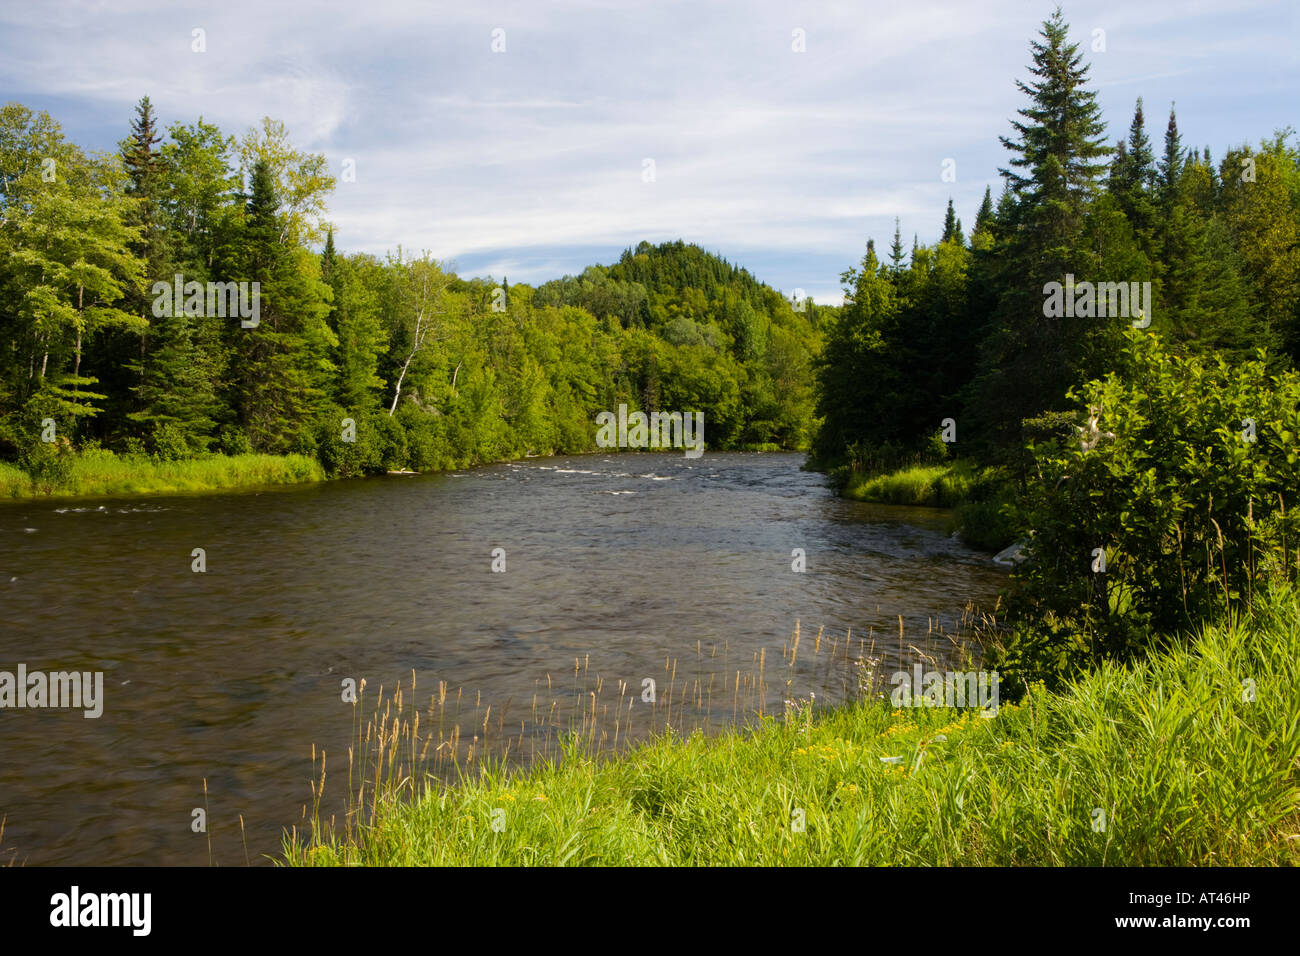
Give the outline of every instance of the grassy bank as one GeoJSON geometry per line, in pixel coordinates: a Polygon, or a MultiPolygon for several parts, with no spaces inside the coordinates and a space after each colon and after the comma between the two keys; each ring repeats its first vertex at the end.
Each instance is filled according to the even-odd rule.
{"type": "Polygon", "coordinates": [[[954,508],[954,523],[963,541],[973,547],[989,551],[999,551],[1019,537],[1009,512],[1014,503],[1014,493],[1002,476],[991,470],[978,470],[969,462],[959,460],[948,463],[929,465],[911,465],[880,474],[849,473],[840,494],[853,500],[902,505],[954,508]]]}
{"type": "Polygon", "coordinates": [[[1300,606],[1288,592],[1270,598],[1253,619],[1207,628],[1189,648],[1173,650],[1126,668],[1107,665],[1055,695],[1038,688],[987,720],[969,709],[893,709],[881,701],[814,714],[805,707],[746,732],[681,740],[668,735],[623,756],[597,760],[578,752],[523,772],[476,771],[450,787],[435,782],[414,801],[408,789],[379,787],[380,799],[353,818],[367,821],[346,837],[318,828],[313,841],[296,832],[286,842],[286,861],[306,865],[502,864],[801,865],[846,864],[987,865],[1268,865],[1300,863],[1300,606]]]}
{"type": "Polygon", "coordinates": [[[26,498],[46,496],[79,496],[204,491],[250,486],[320,481],[326,478],[323,469],[314,459],[299,455],[282,456],[258,454],[210,457],[175,461],[159,461],[146,456],[118,456],[109,451],[96,450],[74,454],[58,459],[56,465],[34,476],[14,465],[0,462],[0,498],[26,498]]]}
{"type": "Polygon", "coordinates": [[[955,507],[966,500],[976,480],[975,470],[964,461],[950,464],[908,466],[895,471],[876,475],[852,474],[842,492],[844,496],[855,500],[916,506],[955,507]]]}

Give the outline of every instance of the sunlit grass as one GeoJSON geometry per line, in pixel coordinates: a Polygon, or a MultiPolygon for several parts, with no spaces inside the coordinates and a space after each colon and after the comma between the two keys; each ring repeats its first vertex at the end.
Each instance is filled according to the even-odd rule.
{"type": "Polygon", "coordinates": [[[951,464],[910,466],[893,472],[873,476],[853,475],[842,492],[844,496],[856,500],[907,505],[926,505],[938,507],[954,507],[965,500],[976,480],[975,471],[964,461],[951,464]]]}
{"type": "Polygon", "coordinates": [[[175,461],[158,461],[145,456],[119,456],[107,451],[94,450],[68,456],[66,473],[57,478],[35,480],[16,465],[0,463],[0,497],[17,498],[47,496],[107,495],[216,490],[247,486],[322,481],[325,477],[319,462],[303,455],[246,454],[231,456],[213,455],[208,457],[175,461]]]}
{"type": "Polygon", "coordinates": [[[1274,865],[1300,863],[1300,605],[1291,591],[1269,597],[1251,618],[1204,629],[1194,642],[1129,667],[1106,665],[1056,695],[1035,687],[1016,705],[1003,704],[996,718],[956,709],[894,709],[879,699],[818,712],[798,705],[750,730],[681,738],[668,731],[622,756],[594,756],[575,734],[566,753],[514,772],[494,763],[463,764],[461,778],[450,783],[392,770],[393,753],[418,741],[396,734],[397,719],[380,721],[394,733],[379,740],[380,763],[347,770],[369,780],[342,827],[318,820],[286,837],[285,858],[291,864],[324,865],[646,865],[1274,865]]]}
{"type": "Polygon", "coordinates": [[[31,479],[27,473],[15,465],[0,461],[0,498],[23,497],[31,495],[31,479]]]}

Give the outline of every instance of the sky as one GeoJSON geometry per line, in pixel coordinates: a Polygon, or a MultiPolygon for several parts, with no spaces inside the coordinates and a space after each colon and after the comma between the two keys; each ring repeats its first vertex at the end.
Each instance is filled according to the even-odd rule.
{"type": "MultiPolygon", "coordinates": [[[[1026,101],[1014,81],[1028,79],[1029,45],[1055,4],[1048,2],[675,2],[402,2],[220,3],[0,0],[0,99],[48,111],[83,148],[110,150],[125,136],[137,99],[149,95],[164,125],[203,118],[238,136],[267,116],[286,122],[296,147],[325,155],[339,182],[328,204],[338,246],[347,252],[428,251],[461,273],[535,284],[616,259],[637,242],[683,239],[720,254],[782,291],[839,303],[841,272],[861,261],[868,236],[887,247],[898,216],[906,244],[936,242],[950,196],[968,231],[987,185],[997,197],[1008,154],[998,141],[1026,101]]],[[[1137,96],[1144,96],[1148,132],[1159,149],[1172,100],[1186,145],[1210,147],[1214,156],[1300,122],[1300,2],[1123,2],[1063,2],[1063,13],[1088,63],[1112,142],[1125,136],[1137,96]]]]}

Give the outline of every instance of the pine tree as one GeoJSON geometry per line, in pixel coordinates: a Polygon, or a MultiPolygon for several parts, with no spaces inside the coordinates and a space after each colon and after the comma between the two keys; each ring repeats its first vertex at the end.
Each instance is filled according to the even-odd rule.
{"type": "Polygon", "coordinates": [[[1042,42],[1031,43],[1033,84],[1017,82],[1017,87],[1030,98],[1030,105],[1018,111],[1024,121],[1012,121],[1018,138],[1000,138],[1013,155],[1009,167],[1000,171],[1008,188],[1000,207],[1009,235],[992,280],[1000,291],[993,328],[981,351],[979,376],[972,395],[972,412],[982,441],[1003,447],[1023,446],[1022,420],[1064,405],[1066,390],[1102,371],[1091,366],[1093,357],[1106,354],[1091,339],[1114,331],[1086,318],[1046,318],[1043,313],[1043,291],[1047,283],[1063,281],[1066,274],[1085,274],[1093,259],[1087,248],[1087,205],[1095,194],[1103,158],[1113,151],[1103,143],[1104,127],[1094,92],[1085,88],[1088,71],[1058,8],[1042,28],[1042,42]]]}
{"type": "Polygon", "coordinates": [[[819,361],[822,386],[816,413],[824,418],[813,451],[818,460],[835,464],[864,454],[864,446],[875,446],[898,438],[898,419],[893,413],[903,374],[892,348],[898,340],[899,305],[896,290],[878,260],[871,239],[859,268],[843,273],[846,301],[838,316],[829,323],[823,353],[819,361]]]}
{"type": "Polygon", "coordinates": [[[322,278],[330,286],[332,297],[328,322],[338,341],[333,353],[333,361],[337,371],[333,391],[334,400],[348,412],[357,413],[376,407],[385,384],[377,371],[387,338],[380,315],[381,309],[377,292],[385,283],[382,267],[370,256],[340,257],[335,254],[332,228],[327,235],[326,247],[322,255],[322,278]]]}
{"type": "Polygon", "coordinates": [[[1076,211],[1089,196],[1104,165],[1100,160],[1112,151],[1103,142],[1104,127],[1095,93],[1085,88],[1090,67],[1083,64],[1078,46],[1068,42],[1068,29],[1059,6],[1040,31],[1044,42],[1034,41],[1031,45],[1034,64],[1028,69],[1038,79],[1030,85],[1017,80],[1017,88],[1031,99],[1031,105],[1017,112],[1026,120],[1011,122],[1019,138],[1000,137],[1001,144],[1014,153],[1009,168],[1000,170],[1018,200],[1027,200],[1034,206],[1063,204],[1076,211]]]}
{"type": "Polygon", "coordinates": [[[1116,159],[1112,162],[1108,187],[1131,224],[1140,247],[1147,256],[1153,255],[1156,212],[1154,200],[1155,175],[1154,155],[1144,127],[1143,101],[1139,96],[1127,141],[1119,142],[1116,159]]]}
{"type": "Polygon", "coordinates": [[[331,330],[337,332],[339,325],[339,316],[342,308],[343,290],[343,278],[335,246],[332,225],[327,230],[326,241],[321,257],[321,279],[330,290],[330,303],[326,319],[331,330]]]}
{"type": "Polygon", "coordinates": [[[1174,107],[1172,103],[1165,136],[1163,155],[1158,165],[1158,173],[1156,179],[1158,200],[1162,212],[1169,210],[1175,201],[1178,182],[1184,162],[1184,154],[1178,129],[1174,107]]]}
{"type": "Polygon", "coordinates": [[[243,430],[257,450],[281,453],[293,449],[296,438],[325,397],[324,386],[337,372],[327,354],[338,344],[326,321],[328,288],[312,280],[299,256],[306,253],[287,238],[271,166],[265,159],[256,159],[250,172],[244,232],[238,263],[242,279],[259,282],[260,306],[259,325],[245,329],[239,321],[226,320],[235,355],[235,404],[243,430]]]}
{"type": "Polygon", "coordinates": [[[986,186],[985,193],[977,213],[975,223],[970,236],[970,242],[973,249],[976,245],[978,236],[984,237],[981,242],[987,240],[987,244],[992,244],[992,234],[995,218],[994,209],[991,197],[991,188],[986,186]]]}
{"type": "Polygon", "coordinates": [[[128,178],[124,193],[130,202],[125,223],[137,230],[139,237],[132,245],[132,252],[143,261],[143,282],[128,289],[120,306],[140,319],[133,329],[118,328],[106,330],[97,346],[96,371],[110,396],[102,429],[111,433],[124,428],[126,419],[142,410],[139,401],[149,373],[149,353],[156,343],[149,289],[155,281],[171,281],[174,270],[167,228],[167,169],[158,146],[162,140],[153,106],[148,96],[143,96],[136,105],[128,136],[118,146],[128,178]]]}
{"type": "Polygon", "coordinates": [[[889,256],[891,274],[896,277],[902,273],[903,269],[902,263],[905,257],[901,240],[900,223],[896,216],[895,223],[895,229],[889,256]]]}
{"type": "Polygon", "coordinates": [[[956,217],[952,199],[949,197],[947,207],[941,240],[945,242],[954,240],[961,241],[961,235],[960,222],[956,217]]]}
{"type": "MultiPolygon", "coordinates": [[[[127,224],[140,229],[140,238],[132,249],[145,263],[145,277],[148,283],[164,278],[171,265],[166,232],[165,191],[165,165],[157,147],[162,138],[157,129],[157,120],[148,96],[143,96],[136,107],[136,116],[130,123],[130,136],[120,144],[119,150],[128,174],[128,182],[125,192],[135,202],[127,224]]],[[[128,298],[127,307],[143,306],[143,294],[137,293],[128,298]]]]}

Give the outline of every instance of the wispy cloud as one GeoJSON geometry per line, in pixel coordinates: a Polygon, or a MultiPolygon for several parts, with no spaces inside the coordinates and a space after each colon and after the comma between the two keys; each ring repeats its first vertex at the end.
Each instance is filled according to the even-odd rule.
{"type": "MultiPolygon", "coordinates": [[[[969,227],[981,195],[1005,159],[996,139],[1022,102],[1013,81],[1025,77],[1029,43],[1052,4],[885,3],[507,2],[485,7],[451,3],[163,4],[126,1],[11,5],[0,13],[0,79],[10,98],[51,111],[80,143],[106,149],[124,135],[134,101],[148,93],[167,121],[205,118],[239,134],[268,114],[286,122],[299,145],[325,153],[336,172],[346,157],[356,161],[357,182],[340,184],[330,206],[342,247],[355,250],[426,249],[469,270],[537,282],[611,258],[640,240],[686,239],[718,251],[785,291],[801,287],[822,300],[838,300],[838,273],[860,259],[868,234],[887,242],[897,215],[907,240],[934,241],[949,195],[969,227]],[[956,183],[939,178],[945,158],[956,162],[956,183]],[[192,53],[193,30],[204,30],[206,53],[192,53]],[[643,181],[646,159],[654,161],[654,182],[643,181]],[[800,30],[806,52],[793,51],[800,30]]],[[[1292,4],[1259,2],[1209,3],[1187,1],[1140,7],[1122,2],[1070,2],[1064,12],[1090,61],[1113,139],[1123,135],[1136,95],[1146,96],[1151,136],[1159,138],[1167,102],[1175,99],[1188,142],[1225,145],[1263,136],[1293,120],[1297,38],[1292,4]]]]}

